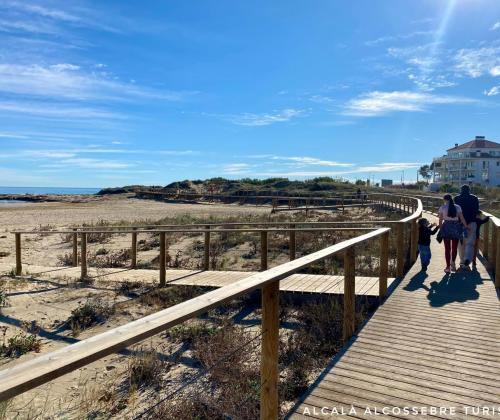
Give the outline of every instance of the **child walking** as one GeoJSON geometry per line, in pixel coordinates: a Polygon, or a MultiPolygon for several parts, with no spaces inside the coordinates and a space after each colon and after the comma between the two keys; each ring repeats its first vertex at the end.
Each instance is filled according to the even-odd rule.
{"type": "Polygon", "coordinates": [[[431,259],[431,249],[430,251],[431,236],[435,234],[438,231],[439,227],[429,223],[429,222],[426,218],[422,218],[418,220],[419,228],[418,246],[421,264],[421,269],[424,273],[427,269],[431,259]]]}

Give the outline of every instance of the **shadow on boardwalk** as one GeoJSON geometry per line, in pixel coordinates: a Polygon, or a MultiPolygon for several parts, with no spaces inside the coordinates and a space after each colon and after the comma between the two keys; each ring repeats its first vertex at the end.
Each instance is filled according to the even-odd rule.
{"type": "Polygon", "coordinates": [[[428,291],[427,298],[431,307],[441,307],[451,303],[457,302],[461,303],[472,300],[479,300],[480,294],[477,289],[479,285],[484,284],[479,272],[475,271],[469,272],[461,272],[444,274],[440,280],[433,280],[429,282],[429,275],[425,272],[419,272],[414,275],[403,289],[412,292],[422,289],[428,291]]]}

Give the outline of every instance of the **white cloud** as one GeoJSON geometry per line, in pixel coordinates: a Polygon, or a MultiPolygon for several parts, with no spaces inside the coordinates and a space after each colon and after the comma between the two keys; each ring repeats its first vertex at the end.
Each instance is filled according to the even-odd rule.
{"type": "Polygon", "coordinates": [[[233,123],[237,125],[248,126],[265,126],[280,122],[287,122],[294,118],[305,114],[305,111],[291,108],[287,108],[273,113],[265,113],[261,114],[249,113],[245,113],[238,115],[227,116],[226,118],[233,123]]]}
{"type": "Polygon", "coordinates": [[[106,72],[85,72],[80,66],[69,63],[59,63],[47,66],[35,64],[5,64],[0,64],[0,91],[21,95],[32,95],[44,97],[82,100],[91,99],[124,99],[128,97],[137,97],[175,101],[181,100],[185,96],[195,92],[162,92],[140,87],[134,84],[123,83],[114,79],[106,72]]]}
{"type": "Polygon", "coordinates": [[[335,177],[347,175],[359,174],[382,173],[397,172],[411,169],[415,169],[422,165],[419,163],[411,163],[394,162],[392,163],[379,163],[367,166],[359,166],[349,169],[333,171],[273,171],[254,174],[257,176],[269,176],[274,177],[278,176],[283,177],[313,177],[330,176],[335,177]]]}
{"type": "Polygon", "coordinates": [[[499,22],[495,22],[490,28],[490,31],[495,31],[499,29],[500,29],[500,20],[499,22]]]}
{"type": "Polygon", "coordinates": [[[491,73],[493,76],[497,71],[500,64],[500,47],[481,47],[483,48],[469,49],[461,49],[457,51],[453,59],[455,63],[454,68],[457,74],[477,78],[486,74],[491,73]]]}
{"type": "Polygon", "coordinates": [[[252,166],[246,163],[230,163],[232,164],[228,164],[223,167],[223,172],[226,174],[238,175],[239,174],[247,174],[251,167],[252,166]]]}
{"type": "Polygon", "coordinates": [[[343,114],[348,116],[369,117],[379,116],[389,114],[395,112],[422,112],[428,109],[431,105],[440,104],[454,104],[471,103],[475,101],[467,98],[453,96],[437,95],[426,93],[407,91],[397,91],[389,92],[373,91],[350,100],[346,105],[343,114]]]}
{"type": "Polygon", "coordinates": [[[296,157],[276,156],[271,157],[272,160],[291,161],[297,165],[304,166],[314,165],[312,166],[323,166],[344,167],[349,167],[354,165],[351,163],[344,163],[335,161],[325,160],[320,159],[311,157],[296,157]]]}
{"type": "Polygon", "coordinates": [[[495,77],[498,76],[500,76],[500,65],[498,66],[496,66],[490,69],[490,74],[495,77]]]}
{"type": "Polygon", "coordinates": [[[495,86],[488,90],[485,90],[483,93],[487,96],[495,96],[499,94],[500,94],[500,86],[495,86]]]}
{"type": "Polygon", "coordinates": [[[403,40],[407,40],[412,38],[424,36],[431,36],[435,34],[435,31],[431,30],[427,30],[425,31],[415,31],[407,34],[403,34],[383,36],[369,41],[365,42],[365,45],[370,46],[375,46],[383,43],[403,40]]]}
{"type": "Polygon", "coordinates": [[[0,111],[21,114],[28,114],[36,116],[51,118],[57,118],[61,119],[65,118],[78,119],[124,119],[122,115],[112,112],[96,108],[88,107],[79,107],[68,104],[52,104],[33,102],[0,102],[0,111]]]}
{"type": "Polygon", "coordinates": [[[40,165],[44,168],[62,168],[77,167],[83,169],[125,169],[134,166],[134,164],[128,162],[124,162],[112,160],[99,159],[81,158],[69,158],[67,159],[63,159],[56,163],[40,165]]]}

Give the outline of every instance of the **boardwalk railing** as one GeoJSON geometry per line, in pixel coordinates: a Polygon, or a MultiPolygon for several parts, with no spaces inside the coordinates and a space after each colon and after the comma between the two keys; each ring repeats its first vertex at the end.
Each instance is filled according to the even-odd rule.
{"type": "MultiPolygon", "coordinates": [[[[262,419],[277,419],[279,412],[278,390],[279,312],[279,285],[281,280],[310,265],[340,253],[344,254],[343,338],[347,341],[355,331],[355,274],[356,246],[378,238],[380,242],[379,286],[380,296],[385,296],[387,289],[389,233],[391,229],[386,227],[376,229],[273,268],[251,275],[244,279],[127,324],[12,367],[0,371],[0,401],[4,401],[125,348],[219,306],[231,300],[258,289],[262,290],[261,383],[261,394],[260,407],[262,419]]],[[[411,215],[396,223],[398,250],[398,270],[404,270],[404,256],[409,255],[411,260],[416,254],[416,222],[422,211],[422,203],[417,199],[410,199],[394,196],[380,197],[380,204],[395,208],[407,208],[411,215]],[[405,248],[404,233],[409,232],[409,246],[405,248]]],[[[16,232],[16,249],[20,244],[20,232],[16,232]]],[[[84,237],[87,231],[76,232],[84,237]]],[[[211,231],[207,229],[204,234],[211,231]]]]}
{"type": "Polygon", "coordinates": [[[182,225],[178,224],[131,226],[113,226],[97,229],[90,227],[74,227],[69,230],[25,231],[13,231],[15,238],[16,265],[15,274],[21,277],[23,268],[22,261],[22,235],[48,235],[59,234],[72,236],[72,267],[77,267],[80,263],[82,279],[86,278],[88,273],[87,254],[87,239],[90,234],[131,234],[130,250],[131,260],[130,269],[137,269],[137,253],[138,235],[142,233],[158,234],[160,241],[160,271],[159,278],[161,286],[165,285],[166,271],[165,259],[166,247],[166,235],[177,233],[195,233],[204,235],[202,269],[210,270],[210,246],[212,234],[237,232],[242,233],[260,233],[261,270],[267,269],[267,242],[269,233],[289,233],[289,255],[291,261],[296,258],[296,232],[361,231],[370,228],[352,227],[358,225],[380,226],[384,225],[395,226],[396,236],[396,276],[401,277],[408,266],[415,260],[417,253],[417,229],[416,220],[421,216],[422,206],[419,200],[408,197],[389,194],[372,194],[370,199],[376,204],[412,214],[407,217],[398,221],[381,220],[348,222],[259,222],[215,223],[182,225]],[[410,246],[407,250],[404,245],[405,237],[409,239],[410,246]]]}

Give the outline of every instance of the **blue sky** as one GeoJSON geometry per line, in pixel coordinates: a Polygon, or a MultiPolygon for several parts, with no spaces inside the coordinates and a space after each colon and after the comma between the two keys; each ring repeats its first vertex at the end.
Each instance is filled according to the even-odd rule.
{"type": "Polygon", "coordinates": [[[317,176],[382,179],[415,179],[417,168],[454,145],[480,135],[500,142],[500,2],[496,0],[359,0],[351,2],[336,0],[212,1],[58,1],[0,0],[0,185],[100,187],[139,183],[164,185],[174,180],[223,176],[228,178],[285,176],[296,180],[317,176]]]}

